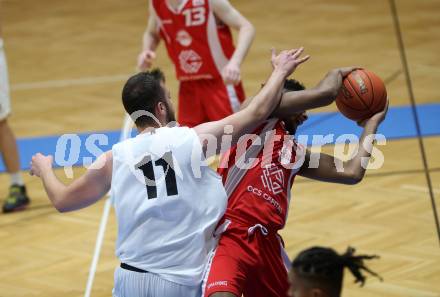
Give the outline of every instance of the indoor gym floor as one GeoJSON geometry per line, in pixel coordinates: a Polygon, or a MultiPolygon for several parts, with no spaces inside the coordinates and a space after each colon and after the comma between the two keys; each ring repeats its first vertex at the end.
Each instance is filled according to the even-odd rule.
{"type": "MultiPolygon", "coordinates": [[[[133,71],[147,17],[147,2],[138,0],[123,1],[109,0],[86,1],[82,0],[2,0],[1,17],[12,90],[13,115],[9,121],[19,138],[120,129],[123,119],[120,92],[125,80],[133,71]]],[[[283,234],[289,254],[293,256],[302,249],[315,245],[331,246],[342,252],[349,245],[356,247],[360,253],[378,254],[382,257],[368,265],[384,277],[384,283],[370,277],[363,289],[353,284],[353,277],[346,272],[344,296],[432,297],[440,295],[440,249],[419,151],[417,138],[391,140],[381,149],[386,157],[383,168],[369,172],[363,183],[351,187],[320,183],[298,178],[294,185],[289,220],[283,234]]],[[[313,58],[296,72],[296,77],[310,87],[317,83],[329,69],[340,66],[358,65],[374,71],[388,81],[387,87],[392,106],[409,105],[409,98],[400,59],[388,1],[313,0],[277,1],[273,3],[261,0],[245,1],[231,1],[257,28],[257,37],[242,69],[245,88],[248,95],[254,94],[269,73],[269,48],[273,46],[280,49],[303,45],[313,58]]],[[[103,206],[104,200],[87,209],[72,214],[58,214],[51,206],[38,179],[25,175],[32,203],[26,212],[0,216],[0,296],[83,296],[103,206]]],[[[417,103],[440,103],[437,85],[440,78],[440,62],[438,54],[440,43],[440,2],[435,0],[396,0],[398,8],[417,103]]],[[[114,268],[118,263],[114,256],[116,225],[112,214],[108,227],[92,293],[94,297],[111,295],[114,268]]],[[[437,202],[440,194],[440,136],[424,138],[437,202]]],[[[161,45],[156,64],[165,70],[174,99],[177,93],[177,85],[171,65],[161,45]]],[[[0,174],[0,192],[2,196],[7,192],[8,176],[0,174]]],[[[333,111],[337,108],[333,105],[316,111],[333,111]]],[[[83,169],[74,169],[77,177],[83,169]]],[[[64,178],[64,173],[58,169],[59,176],[64,178]]]]}

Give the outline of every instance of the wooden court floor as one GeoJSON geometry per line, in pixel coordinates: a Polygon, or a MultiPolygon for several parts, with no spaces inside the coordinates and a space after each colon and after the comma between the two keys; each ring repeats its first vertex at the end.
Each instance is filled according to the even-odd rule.
{"type": "MultiPolygon", "coordinates": [[[[147,0],[118,1],[114,0],[39,0],[1,0],[1,19],[10,74],[14,115],[9,119],[18,137],[120,129],[123,119],[120,91],[126,77],[133,73],[147,14],[147,0]]],[[[293,196],[288,223],[283,233],[289,255],[293,256],[302,249],[314,245],[331,246],[342,252],[349,245],[356,247],[360,253],[378,254],[382,257],[368,265],[384,277],[384,283],[370,277],[363,289],[353,284],[353,277],[346,273],[344,296],[377,297],[381,296],[440,297],[440,250],[416,139],[390,141],[380,148],[385,156],[384,168],[369,171],[363,183],[352,187],[320,183],[298,178],[293,187],[293,196]]],[[[270,71],[268,60],[270,47],[289,48],[303,45],[313,58],[294,75],[309,87],[317,83],[329,69],[340,66],[359,65],[374,71],[386,80],[391,105],[408,105],[409,100],[387,0],[356,1],[344,0],[282,0],[271,3],[261,0],[231,0],[257,27],[257,37],[242,70],[247,95],[255,93],[270,71]]],[[[0,216],[0,296],[83,296],[104,201],[79,212],[60,215],[51,207],[39,181],[26,175],[26,180],[32,200],[30,209],[21,213],[0,216]]],[[[440,2],[435,0],[396,0],[399,12],[417,103],[439,102],[440,61],[437,56],[440,43],[440,2]]],[[[116,225],[112,214],[108,227],[92,293],[94,297],[111,295],[113,269],[118,263],[114,256],[116,225]]],[[[430,168],[438,204],[440,204],[440,137],[425,138],[430,168]]],[[[177,86],[170,63],[161,46],[157,65],[165,70],[172,93],[176,97],[177,86]]],[[[0,174],[0,196],[7,191],[8,176],[0,174]]],[[[334,105],[317,111],[336,110],[334,105]]],[[[74,171],[77,177],[83,170],[79,168],[74,171]]],[[[58,175],[69,182],[61,170],[58,175]]]]}

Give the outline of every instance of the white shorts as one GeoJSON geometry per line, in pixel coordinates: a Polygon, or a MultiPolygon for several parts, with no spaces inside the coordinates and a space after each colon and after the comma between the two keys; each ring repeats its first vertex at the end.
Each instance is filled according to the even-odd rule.
{"type": "Polygon", "coordinates": [[[11,110],[10,104],[10,100],[8,74],[6,59],[3,46],[3,41],[0,37],[0,120],[4,119],[10,114],[11,110]]]}
{"type": "Polygon", "coordinates": [[[191,287],[178,284],[164,279],[153,273],[141,273],[128,270],[119,267],[115,270],[114,279],[113,297],[201,297],[201,285],[199,286],[191,287]]]}

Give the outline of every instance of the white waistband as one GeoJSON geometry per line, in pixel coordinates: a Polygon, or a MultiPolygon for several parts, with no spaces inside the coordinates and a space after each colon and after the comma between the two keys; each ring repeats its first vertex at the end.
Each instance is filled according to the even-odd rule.
{"type": "Polygon", "coordinates": [[[260,224],[256,224],[253,226],[248,228],[248,236],[250,236],[254,234],[256,229],[258,228],[264,236],[267,236],[269,233],[268,229],[262,225],[260,224]]]}

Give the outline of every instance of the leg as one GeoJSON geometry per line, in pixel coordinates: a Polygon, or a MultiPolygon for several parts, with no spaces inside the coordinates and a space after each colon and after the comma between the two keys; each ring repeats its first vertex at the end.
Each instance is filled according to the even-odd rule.
{"type": "Polygon", "coordinates": [[[20,166],[17,146],[15,137],[7,122],[7,118],[10,112],[9,86],[6,61],[3,49],[3,42],[0,37],[0,152],[3,158],[7,171],[10,175],[11,179],[11,184],[10,191],[3,206],[3,212],[10,212],[16,210],[23,209],[29,202],[20,172],[20,166]]]}
{"type": "Polygon", "coordinates": [[[16,141],[15,137],[6,119],[0,121],[0,151],[2,155],[8,173],[13,174],[19,172],[20,168],[18,152],[16,141]]]}
{"type": "Polygon", "coordinates": [[[209,260],[205,278],[203,282],[202,290],[205,293],[201,296],[208,297],[241,297],[248,273],[248,262],[245,256],[247,256],[233,234],[230,232],[222,235],[211,260],[209,260]]]}
{"type": "Polygon", "coordinates": [[[284,262],[283,255],[284,250],[278,236],[272,236],[269,238],[262,238],[260,246],[260,263],[259,261],[260,268],[257,273],[253,283],[249,283],[244,292],[244,297],[263,297],[267,296],[276,297],[288,297],[289,282],[287,270],[291,268],[286,266],[286,263],[289,267],[291,265],[284,262]]]}

